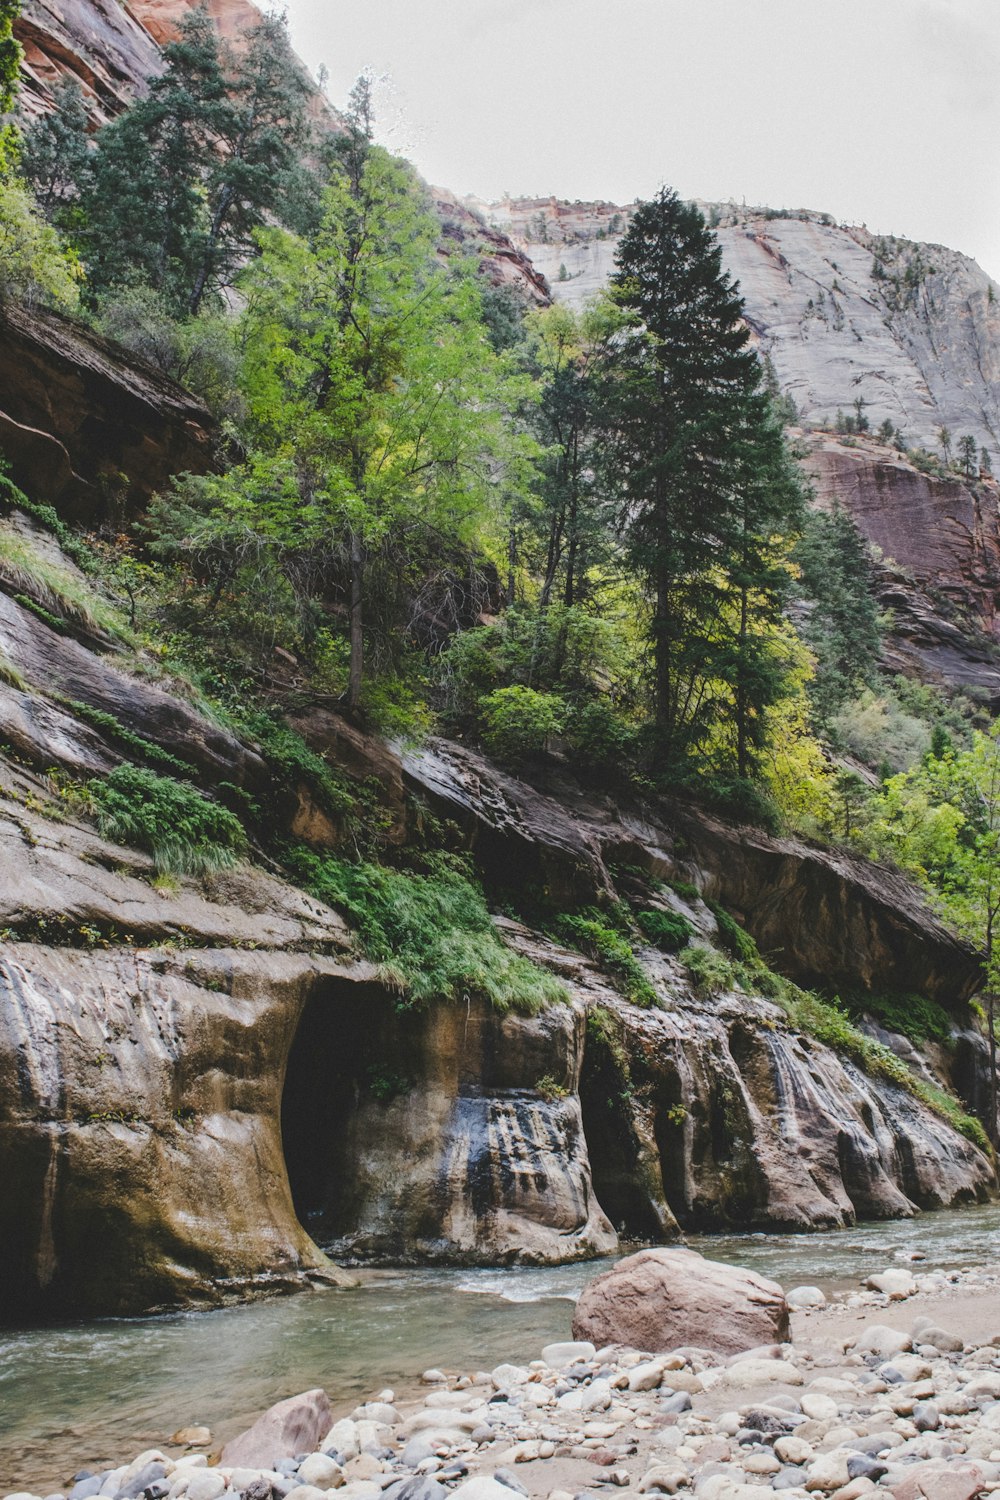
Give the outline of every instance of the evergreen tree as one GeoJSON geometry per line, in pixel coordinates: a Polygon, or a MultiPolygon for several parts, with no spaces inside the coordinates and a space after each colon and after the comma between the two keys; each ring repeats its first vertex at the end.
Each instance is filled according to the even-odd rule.
{"type": "Polygon", "coordinates": [[[869,550],[852,518],[838,505],[830,513],[810,512],[793,556],[800,569],[802,595],[810,604],[801,632],[817,657],[817,671],[812,690],[820,723],[826,723],[846,702],[875,681],[881,645],[881,627],[869,550]]]}
{"type": "Polygon", "coordinates": [[[540,399],[530,414],[531,426],[543,449],[538,465],[540,507],[533,518],[542,545],[539,603],[544,610],[554,600],[571,608],[583,600],[591,586],[591,568],[607,560],[613,547],[612,518],[597,479],[594,369],[605,321],[599,313],[578,314],[558,304],[529,319],[528,368],[540,384],[540,399]]]}
{"type": "Polygon", "coordinates": [[[774,641],[751,625],[751,614],[773,618],[785,590],[781,535],[794,532],[800,502],[743,319],[743,301],[721,265],[721,251],[698,210],[665,189],[637,210],[619,246],[610,294],[623,319],[606,344],[601,395],[604,471],[617,487],[632,562],[646,581],[652,605],[655,725],[664,767],[675,767],[721,715],[733,723],[737,774],[751,773],[766,709],[780,690],[774,641]]]}
{"type": "Polygon", "coordinates": [[[157,291],[177,315],[198,312],[206,297],[225,291],[251,252],[254,233],[272,217],[282,218],[294,195],[298,154],[305,140],[306,83],[291,52],[284,20],[264,16],[235,56],[224,47],[206,10],[201,6],[183,18],[178,39],[164,47],[165,72],[150,81],[148,95],[100,132],[87,181],[79,185],[86,231],[85,249],[92,300],[100,302],[119,287],[141,282],[157,291]]]}
{"type": "Polygon", "coordinates": [[[88,117],[82,88],[76,79],[68,78],[61,81],[53,91],[54,108],[51,112],[36,119],[23,132],[21,164],[23,175],[32,188],[39,207],[49,221],[62,230],[78,228],[79,213],[77,207],[80,195],[88,186],[91,169],[91,151],[88,128],[88,117]]]}
{"type": "Polygon", "coordinates": [[[250,250],[254,232],[264,224],[268,211],[286,219],[287,198],[294,194],[297,159],[307,139],[306,102],[309,88],[290,47],[285,19],[269,14],[251,31],[245,49],[239,54],[227,77],[224,96],[207,115],[210,126],[207,160],[203,172],[208,222],[199,253],[189,307],[196,315],[207,292],[226,289],[250,250]]]}
{"type": "Polygon", "coordinates": [[[964,475],[968,479],[975,479],[977,471],[977,444],[974,436],[969,433],[960,438],[958,446],[959,457],[964,475]]]}

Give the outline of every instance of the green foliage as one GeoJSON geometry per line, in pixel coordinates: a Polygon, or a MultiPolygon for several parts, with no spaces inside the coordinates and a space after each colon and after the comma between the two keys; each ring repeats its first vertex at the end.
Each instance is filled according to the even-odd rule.
{"type": "Polygon", "coordinates": [[[0,177],[0,302],[9,301],[31,307],[38,303],[50,303],[68,310],[75,309],[79,296],[78,285],[82,276],[80,264],[73,252],[64,248],[56,232],[36,210],[30,191],[16,179],[0,177]]]}
{"type": "Polygon", "coordinates": [[[647,940],[662,951],[668,953],[678,952],[688,943],[695,930],[693,926],[682,914],[655,909],[647,909],[636,912],[635,917],[636,923],[647,940]]]}
{"type": "Polygon", "coordinates": [[[800,571],[800,589],[810,606],[802,634],[817,657],[817,672],[811,690],[820,721],[824,723],[864,688],[874,685],[881,646],[881,621],[874,589],[874,575],[869,550],[852,519],[838,505],[831,513],[809,512],[793,555],[800,571]]]}
{"type": "Polygon", "coordinates": [[[341,775],[332,769],[328,762],[308,746],[299,734],[267,711],[245,707],[231,716],[234,727],[256,740],[280,784],[293,787],[300,782],[308,786],[319,804],[328,812],[334,815],[349,813],[355,809],[357,798],[341,775]]]}
{"type": "Polygon", "coordinates": [[[912,1074],[901,1059],[888,1048],[868,1037],[855,1026],[837,1003],[829,1003],[810,993],[786,987],[781,997],[782,1003],[794,1027],[851,1058],[870,1076],[904,1088],[941,1116],[982,1150],[989,1151],[987,1136],[980,1121],[964,1113],[958,1101],[941,1089],[912,1074]]]}
{"type": "Polygon", "coordinates": [[[62,231],[70,233],[80,228],[79,194],[90,181],[91,157],[88,113],[83,90],[77,78],[65,77],[56,84],[52,92],[53,108],[32,121],[23,132],[20,159],[21,170],[33,191],[36,203],[48,221],[62,231]]]}
{"type": "Polygon", "coordinates": [[[535,1090],[546,1102],[555,1102],[568,1096],[570,1091],[565,1084],[560,1082],[552,1074],[545,1074],[536,1081],[535,1090]]]}
{"type": "Polygon", "coordinates": [[[695,988],[705,994],[715,994],[732,988],[737,976],[730,961],[716,949],[695,943],[683,950],[681,960],[695,988]]]}
{"type": "Polygon", "coordinates": [[[64,632],[67,623],[112,636],[122,636],[122,622],[116,610],[89,584],[67,569],[49,560],[27,539],[11,530],[0,528],[0,579],[15,596],[25,598],[28,607],[56,629],[64,632]]]}
{"type": "Polygon", "coordinates": [[[750,934],[718,903],[708,902],[709,907],[716,919],[721,943],[730,956],[745,963],[759,962],[759,954],[756,943],[750,934]]]}
{"type": "MultiPolygon", "coordinates": [[[[13,24],[21,9],[20,0],[0,0],[0,117],[9,113],[13,107],[17,92],[22,58],[22,48],[13,35],[13,24]]],[[[16,129],[10,123],[0,125],[0,179],[8,173],[16,159],[18,142],[16,129]]]]}
{"type": "Polygon", "coordinates": [[[629,1071],[628,1059],[623,1040],[623,1025],[620,1019],[605,1007],[600,1005],[596,1005],[587,1010],[586,1027],[588,1036],[593,1042],[607,1050],[616,1066],[623,1076],[628,1077],[629,1071]]]}
{"type": "Polygon", "coordinates": [[[0,456],[0,509],[18,509],[47,530],[55,537],[64,553],[85,572],[92,573],[97,570],[97,563],[92,549],[69,529],[52,506],[31,501],[9,478],[6,461],[0,456]]]}
{"type": "Polygon", "coordinates": [[[404,1075],[393,1073],[377,1065],[372,1065],[366,1070],[365,1081],[371,1093],[379,1102],[387,1103],[406,1094],[412,1087],[412,1080],[404,1075]]]}
{"type": "Polygon", "coordinates": [[[2,649],[0,649],[0,682],[23,692],[27,686],[26,682],[21,672],[2,649]]]}
{"type": "Polygon", "coordinates": [[[239,353],[237,345],[237,325],[231,315],[203,309],[197,316],[177,317],[160,294],[145,286],[125,287],[102,307],[98,323],[100,331],[141,359],[178,382],[201,398],[218,419],[239,420],[243,414],[243,402],[239,390],[239,353]]]}
{"type": "Polygon", "coordinates": [[[538,756],[543,752],[550,737],[560,733],[566,723],[566,705],[558,696],[518,685],[498,689],[482,698],[479,705],[483,723],[483,737],[488,749],[505,763],[516,763],[538,756]]]}
{"type": "Polygon", "coordinates": [[[842,996],[842,1003],[849,1016],[855,1020],[868,1015],[887,1029],[904,1035],[916,1044],[928,1041],[947,1042],[953,1028],[953,1020],[938,1003],[921,994],[893,995],[861,994],[842,996]]]}
{"type": "Polygon", "coordinates": [[[246,851],[247,843],[243,826],[231,812],[213,802],[191,786],[131,765],[121,765],[104,778],[94,779],[88,784],[102,836],[149,851],[159,872],[197,874],[232,867],[246,851]]]}
{"type": "Polygon", "coordinates": [[[636,957],[627,938],[606,924],[601,913],[589,911],[561,916],[557,925],[559,935],[586,953],[616,981],[626,999],[639,1006],[648,1007],[658,1003],[658,995],[644,968],[636,957]]]}
{"type": "Polygon", "coordinates": [[[665,883],[683,900],[690,902],[700,901],[701,893],[695,884],[681,879],[671,879],[665,883]]]}
{"type": "Polygon", "coordinates": [[[284,217],[299,169],[298,156],[306,142],[305,103],[308,85],[290,47],[284,20],[265,15],[249,32],[239,50],[229,51],[204,7],[182,18],[177,39],[164,47],[165,71],[150,80],[146,94],[98,133],[96,149],[77,188],[91,300],[103,305],[123,288],[140,284],[153,288],[177,316],[197,314],[206,298],[211,302],[227,289],[252,248],[254,233],[266,222],[284,217]]]}
{"type": "Polygon", "coordinates": [[[746,781],[757,773],[767,736],[767,710],[784,696],[786,667],[776,634],[790,579],[785,553],[800,524],[802,493],[765,388],[736,289],[721,268],[721,251],[696,208],[681,203],[676,194],[663,188],[651,202],[639,205],[618,248],[610,296],[621,318],[602,362],[599,424],[604,472],[628,521],[629,561],[644,580],[653,607],[654,703],[660,769],[674,771],[713,729],[721,768],[746,781]]]}
{"type": "Polygon", "coordinates": [[[529,1015],[567,997],[564,988],[555,978],[506,946],[492,923],[482,892],[440,855],[425,874],[398,870],[363,862],[352,862],[298,848],[288,851],[287,864],[294,877],[314,895],[341,911],[357,932],[366,956],[382,966],[384,978],[398,987],[406,1006],[418,1007],[436,999],[458,1000],[470,995],[488,999],[499,1011],[515,1010],[529,1015]]]}

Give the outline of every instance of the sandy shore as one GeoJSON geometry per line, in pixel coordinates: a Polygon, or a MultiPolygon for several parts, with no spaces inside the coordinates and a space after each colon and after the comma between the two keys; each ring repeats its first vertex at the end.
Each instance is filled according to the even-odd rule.
{"type": "Polygon", "coordinates": [[[697,1496],[699,1500],[763,1500],[779,1493],[794,1500],[817,1496],[841,1500],[883,1495],[898,1500],[963,1500],[1000,1491],[1000,1271],[988,1266],[928,1275],[895,1266],[884,1269],[892,1292],[863,1289],[841,1295],[822,1307],[793,1312],[791,1341],[726,1358],[686,1347],[665,1355],[583,1345],[524,1351],[524,1364],[429,1373],[418,1392],[380,1391],[336,1422],[323,1401],[326,1419],[299,1453],[220,1461],[212,1436],[201,1432],[74,1483],[71,1500],[284,1500],[451,1500],[511,1500],[512,1494],[554,1500],[600,1494],[697,1496]]]}

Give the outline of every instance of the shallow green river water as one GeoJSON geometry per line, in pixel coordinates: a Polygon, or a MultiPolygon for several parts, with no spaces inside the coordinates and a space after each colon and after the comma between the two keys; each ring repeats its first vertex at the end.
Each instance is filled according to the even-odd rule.
{"type": "MultiPolygon", "coordinates": [[[[328,1391],[338,1413],[386,1385],[405,1390],[429,1366],[472,1369],[535,1358],[544,1342],[569,1336],[574,1298],[606,1262],[560,1268],[493,1270],[414,1270],[367,1273],[364,1285],[352,1291],[319,1291],[242,1307],[154,1318],[100,1321],[0,1334],[0,1495],[25,1487],[42,1496],[54,1493],[78,1467],[123,1460],[186,1425],[207,1424],[219,1442],[241,1429],[266,1406],[286,1395],[320,1384],[328,1391]]],[[[789,1287],[809,1282],[830,1290],[857,1285],[865,1275],[915,1250],[925,1254],[928,1269],[987,1263],[1000,1252],[1000,1204],[813,1235],[692,1236],[688,1242],[712,1258],[750,1266],[789,1287]]]]}

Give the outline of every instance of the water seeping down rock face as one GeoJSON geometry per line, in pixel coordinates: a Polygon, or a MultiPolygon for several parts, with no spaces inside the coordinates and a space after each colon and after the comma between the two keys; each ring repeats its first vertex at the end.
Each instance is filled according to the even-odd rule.
{"type": "MultiPolygon", "coordinates": [[[[676,960],[642,950],[664,1008],[628,1005],[588,960],[510,919],[498,919],[509,942],[563,976],[569,999],[533,1018],[497,1014],[472,997],[412,1013],[356,953],[338,915],[253,865],[157,891],[147,857],[110,844],[56,798],[43,773],[55,765],[78,777],[110,769],[121,748],[74,710],[70,695],[188,759],[196,779],[261,791],[265,770],[259,756],[161,685],[131,674],[96,640],[59,635],[11,598],[0,594],[0,645],[24,685],[0,687],[7,746],[0,764],[0,1308],[4,1319],[206,1303],[338,1278],[332,1259],[556,1262],[612,1250],[621,1234],[668,1241],[688,1227],[818,1226],[983,1198],[995,1184],[988,1159],[905,1090],[872,1080],[828,1049],[792,1031],[772,1001],[740,992],[700,997],[676,960]]],[[[609,862],[691,880],[734,910],[767,950],[782,947],[788,972],[903,988],[916,982],[952,1009],[960,1032],[976,973],[975,957],[935,924],[906,885],[826,852],[731,829],[689,812],[590,799],[568,780],[541,792],[443,741],[403,760],[355,733],[337,738],[319,716],[309,730],[360,777],[375,766],[400,838],[428,806],[458,825],[488,884],[542,885],[564,906],[602,899],[611,886],[609,862]]],[[[983,1086],[982,1039],[967,1027],[960,1048],[938,1060],[967,1094],[983,1086]]],[[[338,836],[290,793],[279,814],[322,844],[338,836]]],[[[689,917],[710,940],[715,918],[692,897],[689,917]]]]}

